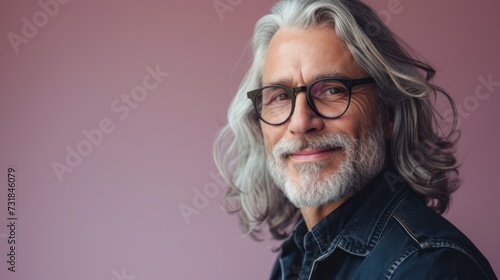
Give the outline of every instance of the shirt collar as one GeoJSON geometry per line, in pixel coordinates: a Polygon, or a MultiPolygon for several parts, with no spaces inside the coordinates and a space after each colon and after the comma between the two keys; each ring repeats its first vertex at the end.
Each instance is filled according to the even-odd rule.
{"type": "Polygon", "coordinates": [[[300,218],[294,229],[291,237],[283,243],[283,250],[289,251],[294,249],[290,247],[296,247],[304,257],[305,252],[313,250],[321,255],[332,250],[337,246],[350,253],[358,255],[364,255],[368,254],[376,243],[392,212],[399,202],[408,195],[408,190],[403,180],[392,168],[381,173],[367,185],[358,192],[339,207],[322,219],[322,220],[308,232],[305,222],[300,218]]]}

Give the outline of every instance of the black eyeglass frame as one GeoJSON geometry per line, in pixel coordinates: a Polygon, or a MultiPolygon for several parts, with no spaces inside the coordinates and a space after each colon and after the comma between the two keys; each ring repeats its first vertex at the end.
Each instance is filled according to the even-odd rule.
{"type": "Polygon", "coordinates": [[[375,83],[376,81],[370,77],[358,79],[332,78],[326,78],[316,79],[310,84],[306,86],[301,86],[293,88],[289,88],[281,85],[271,85],[263,87],[247,92],[247,96],[252,102],[254,106],[254,109],[261,120],[265,123],[270,125],[277,126],[282,124],[288,121],[293,114],[295,108],[296,94],[300,92],[306,92],[306,99],[310,108],[311,108],[314,113],[323,118],[330,119],[336,119],[340,117],[345,114],[349,107],[351,99],[352,89],[355,86],[366,84],[375,83]],[[310,91],[317,83],[325,80],[332,81],[338,81],[342,83],[347,87],[348,91],[348,103],[345,110],[337,116],[331,117],[326,116],[320,113],[317,109],[312,100],[310,91]],[[289,116],[283,121],[279,123],[274,124],[267,121],[262,117],[258,109],[256,100],[259,93],[263,90],[271,87],[276,87],[284,89],[290,97],[292,101],[292,105],[289,116]]]}

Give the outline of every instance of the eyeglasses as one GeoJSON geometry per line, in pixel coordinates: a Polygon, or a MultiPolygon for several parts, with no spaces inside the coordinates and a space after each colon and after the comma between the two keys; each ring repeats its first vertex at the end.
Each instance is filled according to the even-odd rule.
{"type": "Polygon", "coordinates": [[[355,86],[372,83],[376,83],[374,79],[370,78],[354,79],[322,78],[315,81],[307,86],[301,86],[293,88],[277,85],[267,86],[247,92],[247,97],[252,100],[255,109],[260,119],[264,122],[270,125],[280,125],[286,122],[292,115],[294,111],[297,93],[305,91],[308,104],[314,113],[326,119],[336,119],[343,115],[349,108],[351,97],[351,89],[355,86]]]}

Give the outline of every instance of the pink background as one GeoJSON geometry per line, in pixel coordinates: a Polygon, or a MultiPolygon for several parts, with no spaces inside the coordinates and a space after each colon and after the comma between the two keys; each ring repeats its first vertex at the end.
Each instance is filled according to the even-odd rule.
{"type": "MultiPolygon", "coordinates": [[[[242,237],[235,216],[225,215],[218,206],[224,194],[211,174],[216,171],[211,154],[214,136],[226,121],[226,109],[249,63],[245,48],[257,19],[267,12],[275,1],[219,1],[235,5],[219,17],[211,1],[72,1],[59,7],[59,11],[15,52],[7,36],[10,31],[21,36],[24,16],[33,23],[33,15],[42,10],[37,1],[3,1],[0,5],[0,130],[0,279],[122,279],[134,275],[136,280],[159,279],[266,279],[276,256],[269,249],[279,243],[269,241],[258,243],[242,237]],[[103,134],[102,141],[69,173],[65,173],[59,181],[51,165],[55,161],[64,164],[68,145],[73,149],[86,138],[81,131],[97,129],[101,120],[108,118],[115,130],[103,134]],[[10,165],[16,168],[17,182],[16,273],[7,272],[7,169],[10,165]],[[122,119],[122,115],[111,110],[111,104],[141,84],[149,66],[154,67],[170,74],[122,119]],[[179,211],[179,205],[193,206],[194,191],[212,190],[197,214],[190,216],[188,225],[179,211]]],[[[451,211],[446,216],[475,242],[490,261],[496,272],[500,272],[500,226],[498,222],[500,190],[496,178],[500,148],[499,118],[500,86],[487,98],[475,104],[474,94],[480,76],[500,82],[498,1],[408,0],[401,0],[397,10],[387,8],[390,1],[371,1],[375,9],[382,12],[391,28],[438,70],[436,82],[449,90],[459,105],[468,102],[468,116],[462,120],[463,135],[459,147],[463,185],[455,195],[451,211]]],[[[43,14],[37,20],[43,24],[43,14]]]]}

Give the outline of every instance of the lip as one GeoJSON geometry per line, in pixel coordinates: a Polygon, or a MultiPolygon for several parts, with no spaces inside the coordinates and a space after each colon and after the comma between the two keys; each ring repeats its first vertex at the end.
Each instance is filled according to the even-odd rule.
{"type": "Polygon", "coordinates": [[[306,148],[297,153],[291,154],[290,153],[290,158],[291,158],[298,161],[306,161],[317,160],[329,155],[334,152],[340,149],[338,148],[330,148],[318,150],[316,149],[306,148]]]}

